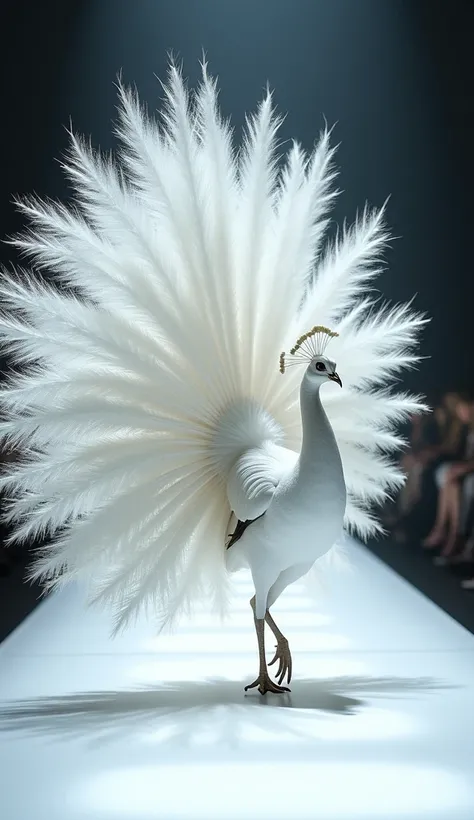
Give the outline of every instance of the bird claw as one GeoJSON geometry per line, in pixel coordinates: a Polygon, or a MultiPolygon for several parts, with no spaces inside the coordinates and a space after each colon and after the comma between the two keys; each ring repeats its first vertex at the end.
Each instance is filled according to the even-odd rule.
{"type": "Polygon", "coordinates": [[[281,694],[292,691],[288,687],[284,687],[273,682],[267,672],[260,674],[254,682],[245,687],[245,693],[249,690],[257,687],[261,695],[264,695],[268,692],[277,694],[281,694]]]}
{"type": "Polygon", "coordinates": [[[279,665],[278,670],[275,676],[277,679],[279,684],[281,685],[287,675],[288,685],[291,681],[292,675],[292,658],[288,642],[286,638],[282,638],[276,646],[275,656],[269,664],[270,667],[278,661],[279,661],[279,665]]]}

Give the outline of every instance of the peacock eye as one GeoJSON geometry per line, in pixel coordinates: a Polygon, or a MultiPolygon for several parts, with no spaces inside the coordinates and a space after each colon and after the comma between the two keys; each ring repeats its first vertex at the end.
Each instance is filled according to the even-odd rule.
{"type": "Polygon", "coordinates": [[[325,365],[321,362],[317,362],[316,365],[316,369],[321,372],[324,372],[326,369],[325,365]]]}

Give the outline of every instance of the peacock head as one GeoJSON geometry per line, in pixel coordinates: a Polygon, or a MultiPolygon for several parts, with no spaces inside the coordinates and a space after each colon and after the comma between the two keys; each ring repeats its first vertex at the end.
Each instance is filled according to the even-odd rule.
{"type": "Polygon", "coordinates": [[[336,370],[336,363],[324,356],[320,355],[313,358],[309,364],[307,369],[307,373],[312,382],[316,382],[320,384],[328,380],[333,381],[340,385],[342,388],[342,382],[336,370]]]}
{"type": "Polygon", "coordinates": [[[295,345],[290,351],[290,358],[283,352],[280,356],[280,372],[284,373],[288,366],[307,363],[307,376],[315,386],[320,386],[327,381],[334,381],[342,387],[342,382],[336,370],[336,363],[324,355],[327,345],[331,339],[339,335],[323,326],[314,326],[312,330],[300,337],[295,345]]]}

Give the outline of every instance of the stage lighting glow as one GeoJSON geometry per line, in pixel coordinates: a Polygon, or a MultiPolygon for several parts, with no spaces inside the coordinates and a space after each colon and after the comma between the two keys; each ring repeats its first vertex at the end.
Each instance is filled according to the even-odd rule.
{"type": "Polygon", "coordinates": [[[112,820],[132,817],[137,820],[224,820],[228,818],[243,820],[287,820],[291,818],[310,820],[319,817],[329,820],[397,820],[405,816],[435,819],[439,817],[456,816],[456,812],[468,806],[471,796],[467,781],[447,769],[418,765],[382,763],[371,758],[361,763],[297,759],[288,761],[282,744],[282,762],[270,761],[268,751],[255,755],[256,750],[248,749],[249,761],[228,760],[224,763],[214,760],[204,764],[196,761],[187,765],[166,765],[162,761],[153,766],[122,768],[91,780],[77,797],[91,816],[112,820]]]}

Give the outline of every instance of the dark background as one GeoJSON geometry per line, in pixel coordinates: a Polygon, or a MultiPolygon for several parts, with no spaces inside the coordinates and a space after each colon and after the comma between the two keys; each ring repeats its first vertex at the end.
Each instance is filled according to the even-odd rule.
{"type": "MultiPolygon", "coordinates": [[[[474,290],[472,268],[473,167],[474,133],[471,59],[474,3],[415,0],[233,0],[69,0],[34,2],[4,2],[2,6],[0,55],[2,124],[2,173],[0,179],[0,233],[4,238],[23,226],[11,203],[12,195],[36,192],[43,196],[66,198],[68,193],[57,161],[68,144],[65,129],[72,117],[75,128],[106,150],[113,145],[112,128],[116,99],[114,83],[120,70],[126,83],[134,84],[152,109],[161,93],[154,74],[165,77],[169,50],[184,61],[184,70],[192,82],[197,80],[202,49],[206,50],[212,73],[219,75],[223,110],[240,127],[246,110],[253,109],[268,80],[281,111],[288,112],[282,137],[296,137],[309,149],[327,117],[328,124],[336,123],[335,140],[342,143],[338,154],[343,192],[335,213],[336,220],[351,219],[366,200],[379,206],[389,194],[388,221],[397,238],[388,254],[389,267],[379,283],[384,295],[395,302],[417,295],[416,304],[434,318],[424,335],[423,354],[430,356],[417,374],[408,375],[407,386],[436,394],[447,387],[473,387],[471,354],[472,312],[474,290]]],[[[1,262],[16,261],[11,247],[0,247],[1,262]]]]}

